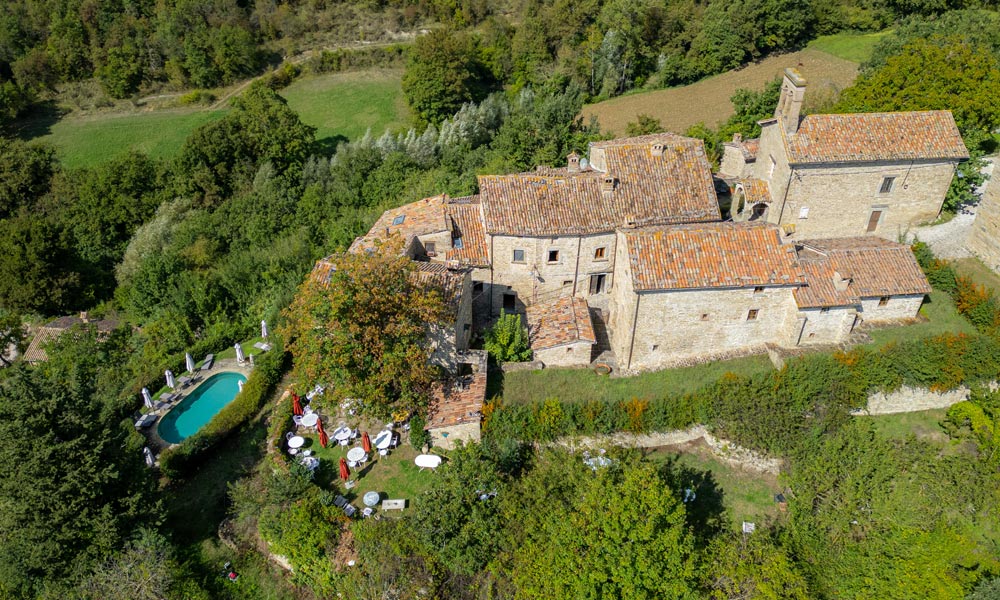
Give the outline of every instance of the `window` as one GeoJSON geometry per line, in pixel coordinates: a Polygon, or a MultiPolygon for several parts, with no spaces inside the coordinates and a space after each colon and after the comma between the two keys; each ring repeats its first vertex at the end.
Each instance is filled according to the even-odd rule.
{"type": "Polygon", "coordinates": [[[463,324],[463,331],[465,332],[469,332],[471,328],[471,324],[465,323],[467,324],[463,324]]]}
{"type": "Polygon", "coordinates": [[[828,313],[830,309],[829,307],[823,307],[820,312],[823,314],[828,313]]]}
{"type": "Polygon", "coordinates": [[[747,318],[748,321],[755,320],[757,319],[759,313],[759,309],[750,309],[748,313],[747,318]]]}
{"type": "Polygon", "coordinates": [[[505,293],[503,296],[503,310],[507,313],[514,313],[516,306],[516,294],[509,293],[505,293]]]}
{"type": "Polygon", "coordinates": [[[432,255],[436,253],[436,242],[426,242],[424,245],[425,250],[428,255],[432,255]]]}
{"type": "Polygon", "coordinates": [[[459,237],[460,238],[454,238],[453,241],[453,248],[456,249],[462,249],[464,246],[463,239],[459,237]]]}
{"type": "Polygon", "coordinates": [[[600,247],[595,249],[594,258],[596,260],[601,260],[605,259],[606,255],[606,247],[600,247]]]}
{"type": "Polygon", "coordinates": [[[563,286],[568,286],[572,284],[574,282],[571,280],[563,280],[562,283],[563,286]]]}
{"type": "Polygon", "coordinates": [[[891,192],[893,188],[895,177],[884,177],[882,181],[881,186],[879,192],[881,194],[886,194],[891,192]]]}
{"type": "Polygon", "coordinates": [[[890,296],[883,296],[879,298],[878,306],[882,307],[887,305],[890,299],[890,296]]]}
{"type": "Polygon", "coordinates": [[[605,292],[606,284],[606,274],[597,274],[595,275],[591,275],[589,293],[592,294],[601,294],[605,292]]]}
{"type": "Polygon", "coordinates": [[[559,250],[548,250],[548,262],[553,263],[558,262],[559,258],[559,250]]]}
{"type": "Polygon", "coordinates": [[[800,219],[804,219],[808,218],[809,211],[809,207],[800,207],[799,212],[799,217],[800,219]]]}
{"type": "Polygon", "coordinates": [[[654,352],[658,350],[659,346],[658,344],[653,344],[651,348],[651,351],[655,351],[654,352]]]}
{"type": "Polygon", "coordinates": [[[525,263],[525,251],[522,249],[513,249],[513,262],[518,263],[525,263]]]}
{"type": "Polygon", "coordinates": [[[770,164],[768,177],[769,176],[770,178],[773,174],[774,170],[776,166],[776,162],[773,156],[770,156],[770,164]]]}
{"type": "Polygon", "coordinates": [[[392,225],[402,225],[405,219],[405,215],[399,215],[394,218],[392,222],[392,225]]]}
{"type": "Polygon", "coordinates": [[[568,353],[572,352],[573,348],[571,347],[567,347],[566,350],[567,354],[568,353]]]}
{"type": "Polygon", "coordinates": [[[708,321],[709,319],[709,315],[708,313],[704,313],[702,314],[701,315],[701,321],[708,321]]]}
{"type": "Polygon", "coordinates": [[[867,226],[866,232],[870,233],[876,231],[880,223],[883,214],[883,210],[879,209],[872,210],[867,226]]]}
{"type": "Polygon", "coordinates": [[[764,287],[762,286],[758,286],[754,287],[753,292],[755,294],[759,294],[764,292],[764,287]]]}

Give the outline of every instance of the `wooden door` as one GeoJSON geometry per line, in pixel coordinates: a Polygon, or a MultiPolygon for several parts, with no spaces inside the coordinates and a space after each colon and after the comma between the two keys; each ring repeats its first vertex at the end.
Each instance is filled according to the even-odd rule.
{"type": "Polygon", "coordinates": [[[873,210],[870,216],[867,227],[867,232],[874,232],[877,228],[882,215],[882,210],[873,210]]]}

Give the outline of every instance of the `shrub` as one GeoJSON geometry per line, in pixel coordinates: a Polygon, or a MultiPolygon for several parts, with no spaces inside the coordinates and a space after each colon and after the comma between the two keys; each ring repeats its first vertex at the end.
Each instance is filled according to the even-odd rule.
{"type": "Polygon", "coordinates": [[[204,90],[195,90],[181,95],[178,101],[181,105],[210,104],[216,100],[215,95],[204,90]]]}
{"type": "Polygon", "coordinates": [[[531,351],[527,332],[522,323],[520,314],[508,314],[502,310],[499,319],[486,333],[484,346],[487,351],[498,363],[528,361],[531,357],[531,351]]]}
{"type": "Polygon", "coordinates": [[[419,412],[410,419],[410,440],[411,444],[415,449],[420,450],[429,442],[429,434],[425,429],[426,422],[424,417],[419,412]]]}

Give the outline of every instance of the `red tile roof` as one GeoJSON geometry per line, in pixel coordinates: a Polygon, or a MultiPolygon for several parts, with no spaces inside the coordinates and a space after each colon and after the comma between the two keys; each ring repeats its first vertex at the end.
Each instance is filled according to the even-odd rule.
{"type": "Polygon", "coordinates": [[[759,149],[760,139],[758,138],[743,140],[726,142],[722,145],[735,148],[740,151],[743,156],[745,162],[755,162],[759,149]]]}
{"type": "Polygon", "coordinates": [[[969,155],[950,111],[917,111],[910,112],[835,114],[810,115],[803,118],[796,134],[783,134],[790,163],[797,164],[891,160],[943,159],[966,160],[969,155]]]}
{"type": "Polygon", "coordinates": [[[592,148],[604,149],[607,173],[590,170],[572,173],[565,169],[545,169],[532,173],[497,176],[480,176],[479,181],[486,231],[492,234],[535,236],[588,234],[610,232],[620,226],[714,221],[721,218],[708,161],[701,141],[669,134],[655,135],[593,143],[592,148]],[[653,142],[664,145],[662,155],[654,156],[653,142]],[[607,178],[612,180],[610,191],[605,191],[607,178]]]}
{"type": "Polygon", "coordinates": [[[481,413],[485,398],[487,379],[486,352],[481,350],[472,350],[459,355],[459,363],[473,364],[473,374],[434,383],[432,388],[426,428],[430,430],[472,422],[479,423],[482,417],[481,413]]]}
{"type": "Polygon", "coordinates": [[[767,182],[759,179],[751,178],[739,180],[738,184],[743,191],[746,206],[751,206],[758,203],[764,202],[768,203],[771,202],[771,198],[767,182]]]}
{"type": "Polygon", "coordinates": [[[451,220],[452,242],[452,249],[445,253],[445,260],[457,262],[462,265],[488,267],[490,263],[485,231],[483,223],[481,202],[479,195],[452,199],[445,207],[447,217],[451,220]]]}
{"type": "Polygon", "coordinates": [[[932,290],[909,246],[874,237],[855,237],[800,241],[799,260],[807,272],[807,287],[796,290],[796,299],[799,307],[838,306],[858,302],[860,298],[899,295],[927,294],[932,290]],[[850,280],[846,290],[842,291],[833,290],[834,273],[850,280]]]}
{"type": "Polygon", "coordinates": [[[628,253],[633,284],[635,291],[675,289],[762,286],[767,285],[800,285],[805,280],[798,266],[794,246],[781,244],[778,226],[764,223],[710,223],[640,229],[622,232],[628,253]]]}
{"type": "Polygon", "coordinates": [[[57,338],[74,326],[86,324],[95,328],[99,339],[106,339],[109,333],[119,326],[119,322],[113,319],[95,320],[85,320],[77,315],[58,317],[39,328],[36,334],[32,339],[23,356],[23,360],[29,363],[35,363],[49,360],[44,348],[47,343],[57,338]]]}
{"type": "Polygon", "coordinates": [[[582,297],[564,296],[552,301],[531,305],[527,310],[527,317],[531,346],[533,350],[541,350],[578,342],[597,343],[587,302],[582,297]]]}

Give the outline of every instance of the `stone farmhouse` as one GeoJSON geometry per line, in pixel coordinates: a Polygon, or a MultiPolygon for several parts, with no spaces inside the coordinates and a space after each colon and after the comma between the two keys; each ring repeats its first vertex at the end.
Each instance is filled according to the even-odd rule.
{"type": "Polygon", "coordinates": [[[969,156],[950,111],[800,115],[807,81],[794,69],[786,69],[774,118],[760,122],[763,130],[759,139],[741,140],[738,136],[725,145],[720,176],[731,182],[734,189],[732,212],[734,221],[760,220],[781,225],[784,234],[793,239],[871,235],[897,240],[911,227],[937,218],[957,164],[969,156]]]}
{"type": "Polygon", "coordinates": [[[761,138],[727,144],[720,176],[732,181],[737,191],[731,220],[724,221],[702,141],[669,133],[591,143],[587,158],[571,153],[563,167],[539,167],[533,172],[479,176],[479,194],[458,199],[440,195],[386,211],[368,233],[355,241],[350,251],[361,252],[396,236],[402,239],[405,254],[438,277],[464,281],[456,305],[456,326],[432,344],[438,362],[455,365],[443,355],[467,350],[470,334],[504,311],[525,314],[536,359],[557,366],[587,366],[599,353],[625,373],[781,348],[843,343],[859,324],[888,324],[914,320],[929,287],[909,248],[893,241],[903,229],[937,216],[957,163],[968,156],[949,111],[799,116],[806,83],[795,70],[788,69],[775,117],[763,122],[761,138]]]}

